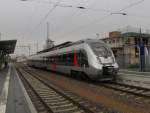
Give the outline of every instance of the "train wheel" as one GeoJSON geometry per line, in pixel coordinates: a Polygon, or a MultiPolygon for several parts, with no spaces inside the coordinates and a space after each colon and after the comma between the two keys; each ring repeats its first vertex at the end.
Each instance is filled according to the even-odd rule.
{"type": "Polygon", "coordinates": [[[75,78],[76,74],[77,73],[73,70],[71,70],[70,78],[71,76],[71,78],[75,78]]]}
{"type": "Polygon", "coordinates": [[[89,81],[90,80],[88,76],[83,72],[81,78],[82,76],[82,80],[87,81],[89,81]]]}

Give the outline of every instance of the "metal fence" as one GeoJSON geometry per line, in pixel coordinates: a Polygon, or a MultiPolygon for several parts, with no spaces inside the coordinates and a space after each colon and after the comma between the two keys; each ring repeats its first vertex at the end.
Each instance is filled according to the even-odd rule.
{"type": "Polygon", "coordinates": [[[142,55],[140,51],[140,47],[133,45],[125,45],[127,46],[123,46],[123,47],[118,49],[117,52],[114,53],[116,58],[117,63],[118,63],[120,68],[123,69],[129,69],[138,70],[140,71],[142,67],[143,71],[150,71],[150,45],[146,46],[144,46],[144,55],[142,55]]]}

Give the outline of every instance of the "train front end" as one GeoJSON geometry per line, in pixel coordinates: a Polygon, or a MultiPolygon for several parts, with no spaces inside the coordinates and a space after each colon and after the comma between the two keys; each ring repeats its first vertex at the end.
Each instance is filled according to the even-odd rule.
{"type": "Polygon", "coordinates": [[[88,44],[91,49],[92,53],[93,53],[91,57],[93,57],[92,60],[90,58],[89,60],[91,60],[90,62],[91,66],[91,72],[93,73],[91,73],[95,79],[102,80],[100,81],[114,80],[117,74],[119,68],[112,51],[106,44],[100,41],[93,41],[95,42],[91,41],[93,42],[88,42],[88,44]]]}

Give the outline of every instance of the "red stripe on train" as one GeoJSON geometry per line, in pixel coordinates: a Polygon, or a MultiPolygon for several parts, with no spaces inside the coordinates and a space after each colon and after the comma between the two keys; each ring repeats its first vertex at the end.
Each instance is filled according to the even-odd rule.
{"type": "Polygon", "coordinates": [[[80,66],[78,65],[77,56],[76,49],[74,49],[74,66],[80,66]]]}

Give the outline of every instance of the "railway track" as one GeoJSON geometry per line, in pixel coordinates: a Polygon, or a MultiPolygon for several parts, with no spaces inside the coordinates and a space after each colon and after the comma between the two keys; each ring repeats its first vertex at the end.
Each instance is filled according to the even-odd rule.
{"type": "MultiPolygon", "coordinates": [[[[94,85],[98,86],[102,86],[108,88],[113,89],[117,91],[121,91],[122,92],[127,93],[141,97],[148,98],[150,99],[150,89],[149,88],[145,88],[131,85],[114,82],[110,82],[112,83],[97,83],[94,85]]],[[[40,74],[38,73],[34,72],[37,74],[40,74]]]]}
{"type": "Polygon", "coordinates": [[[120,69],[119,74],[128,74],[132,76],[132,75],[135,76],[139,76],[150,77],[150,72],[143,72],[137,71],[125,70],[121,70],[120,69]]]}
{"type": "Polygon", "coordinates": [[[150,89],[146,88],[139,87],[125,84],[123,84],[115,82],[110,82],[112,83],[106,83],[100,84],[100,86],[104,86],[104,87],[112,89],[123,92],[135,95],[140,97],[149,98],[150,100],[150,89]]]}
{"type": "Polygon", "coordinates": [[[101,110],[96,108],[96,107],[89,104],[81,98],[74,96],[72,96],[72,94],[65,91],[61,91],[60,89],[56,87],[51,84],[52,85],[47,84],[43,79],[38,76],[34,75],[37,74],[30,71],[29,73],[29,70],[17,69],[25,87],[32,101],[36,108],[38,113],[105,113],[101,110]]]}
{"type": "Polygon", "coordinates": [[[130,85],[140,87],[146,88],[150,88],[150,73],[148,72],[141,72],[127,71],[121,70],[118,74],[117,79],[116,79],[118,83],[121,83],[130,85]]]}

